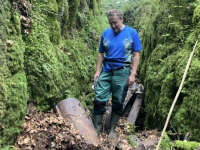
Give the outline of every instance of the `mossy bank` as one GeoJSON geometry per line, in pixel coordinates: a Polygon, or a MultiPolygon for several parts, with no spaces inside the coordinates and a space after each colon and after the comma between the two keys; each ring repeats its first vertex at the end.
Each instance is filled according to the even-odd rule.
{"type": "Polygon", "coordinates": [[[102,13],[101,4],[100,0],[77,0],[73,1],[59,0],[32,0],[31,3],[27,1],[15,1],[3,0],[0,9],[1,15],[0,21],[1,25],[0,30],[0,77],[0,138],[0,147],[13,144],[21,130],[27,108],[27,103],[34,103],[37,109],[44,111],[50,110],[55,106],[57,102],[65,98],[74,97],[81,100],[88,101],[85,97],[90,93],[92,93],[90,83],[93,83],[93,76],[95,69],[96,55],[101,33],[107,25],[103,22],[104,17],[102,13]]]}
{"type": "MultiPolygon", "coordinates": [[[[135,27],[139,32],[143,47],[140,61],[139,72],[140,78],[145,88],[145,101],[146,119],[145,123],[146,127],[162,129],[163,127],[172,103],[178,90],[180,84],[191,52],[196,41],[200,39],[199,33],[200,31],[200,12],[200,6],[199,1],[191,0],[181,0],[176,1],[172,0],[165,1],[161,0],[154,0],[150,1],[144,0],[140,1],[132,0],[133,5],[125,13],[125,22],[131,26],[135,27]]],[[[195,140],[199,142],[200,136],[199,119],[200,121],[200,109],[199,105],[200,101],[200,91],[199,93],[200,86],[199,82],[200,76],[200,63],[199,59],[200,53],[200,44],[198,44],[184,84],[170,120],[167,130],[171,130],[172,133],[178,132],[181,136],[182,139],[187,132],[191,132],[190,140],[195,140]]]]}

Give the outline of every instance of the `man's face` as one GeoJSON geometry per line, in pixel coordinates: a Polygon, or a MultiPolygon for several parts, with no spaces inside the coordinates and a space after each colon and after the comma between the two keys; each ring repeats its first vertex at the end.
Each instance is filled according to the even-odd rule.
{"type": "Polygon", "coordinates": [[[119,33],[121,30],[123,26],[123,18],[120,19],[117,15],[115,15],[110,18],[109,19],[109,23],[114,33],[119,33]]]}

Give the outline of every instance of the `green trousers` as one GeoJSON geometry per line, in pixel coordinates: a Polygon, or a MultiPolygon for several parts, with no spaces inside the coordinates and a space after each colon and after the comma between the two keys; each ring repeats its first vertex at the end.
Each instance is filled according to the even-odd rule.
{"type": "Polygon", "coordinates": [[[96,114],[101,114],[105,112],[107,108],[106,109],[106,104],[108,101],[112,93],[112,110],[119,114],[122,114],[124,110],[124,102],[127,92],[128,89],[127,84],[128,78],[130,74],[130,67],[126,67],[126,68],[121,69],[108,72],[102,72],[99,77],[97,83],[97,85],[95,90],[96,96],[95,94],[94,104],[94,108],[93,113],[96,114]]]}

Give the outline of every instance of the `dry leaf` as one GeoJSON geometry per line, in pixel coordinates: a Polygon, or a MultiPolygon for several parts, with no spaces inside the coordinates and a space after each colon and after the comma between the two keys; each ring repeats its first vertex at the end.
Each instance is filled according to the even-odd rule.
{"type": "Polygon", "coordinates": [[[26,29],[23,31],[27,34],[30,34],[30,31],[27,29],[26,29]]]}
{"type": "Polygon", "coordinates": [[[13,41],[11,40],[7,40],[7,46],[12,46],[13,45],[13,41]]]}
{"type": "Polygon", "coordinates": [[[29,144],[31,140],[29,139],[31,138],[25,138],[24,141],[25,144],[29,144]]]}

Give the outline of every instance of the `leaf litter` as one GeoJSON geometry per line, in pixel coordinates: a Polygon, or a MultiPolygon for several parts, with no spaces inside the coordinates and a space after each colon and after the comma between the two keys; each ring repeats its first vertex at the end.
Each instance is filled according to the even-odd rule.
{"type": "MultiPolygon", "coordinates": [[[[52,110],[46,113],[37,111],[31,116],[26,115],[25,119],[25,123],[23,125],[21,134],[19,135],[15,144],[16,147],[21,150],[21,149],[26,150],[26,149],[31,150],[44,150],[48,149],[55,150],[84,150],[88,149],[93,150],[112,150],[116,149],[121,150],[131,150],[135,149],[128,143],[127,136],[130,134],[129,129],[126,125],[125,118],[120,119],[119,125],[117,126],[116,130],[118,137],[117,139],[109,139],[107,133],[102,133],[99,137],[100,144],[97,147],[91,144],[86,143],[83,136],[79,134],[78,130],[74,128],[73,124],[67,121],[52,110]],[[120,124],[125,124],[121,127],[120,124]]],[[[142,141],[148,138],[157,138],[158,133],[155,129],[155,131],[137,132],[138,139],[140,136],[142,141]]]]}

